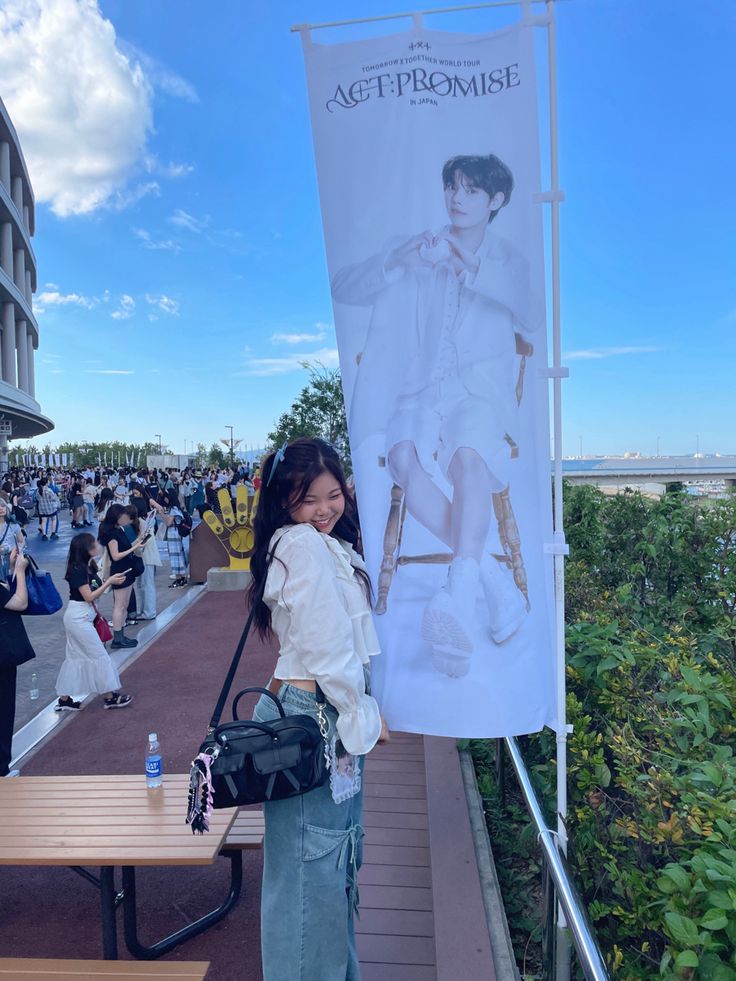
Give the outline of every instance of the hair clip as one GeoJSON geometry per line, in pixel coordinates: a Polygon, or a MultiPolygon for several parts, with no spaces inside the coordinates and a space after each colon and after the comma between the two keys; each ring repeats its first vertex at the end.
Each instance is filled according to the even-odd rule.
{"type": "Polygon", "coordinates": [[[285,441],[281,447],[275,453],[274,458],[266,485],[268,487],[273,477],[278,466],[284,459],[286,450],[288,445],[288,441],[285,441]]]}

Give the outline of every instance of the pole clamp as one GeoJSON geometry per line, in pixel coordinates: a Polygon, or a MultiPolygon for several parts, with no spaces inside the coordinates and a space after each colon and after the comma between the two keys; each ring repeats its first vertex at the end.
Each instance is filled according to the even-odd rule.
{"type": "Polygon", "coordinates": [[[559,378],[561,379],[568,378],[570,374],[570,368],[561,366],[557,367],[549,366],[548,367],[539,369],[540,377],[552,379],[559,378]]]}
{"type": "Polygon", "coordinates": [[[532,195],[533,203],[556,203],[564,202],[566,199],[564,191],[558,189],[535,193],[532,195]]]}
{"type": "Polygon", "coordinates": [[[543,550],[545,554],[568,556],[569,554],[569,546],[563,542],[554,542],[550,543],[544,543],[543,550]]]}

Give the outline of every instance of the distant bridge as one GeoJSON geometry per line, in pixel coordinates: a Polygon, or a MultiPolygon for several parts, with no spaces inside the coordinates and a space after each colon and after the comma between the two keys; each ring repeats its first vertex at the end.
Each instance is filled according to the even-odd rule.
{"type": "Polygon", "coordinates": [[[573,484],[593,484],[599,487],[615,487],[622,489],[627,486],[658,485],[661,490],[674,483],[698,483],[724,481],[727,488],[736,486],[736,456],[686,456],[678,457],[563,459],[563,477],[573,484]]]}

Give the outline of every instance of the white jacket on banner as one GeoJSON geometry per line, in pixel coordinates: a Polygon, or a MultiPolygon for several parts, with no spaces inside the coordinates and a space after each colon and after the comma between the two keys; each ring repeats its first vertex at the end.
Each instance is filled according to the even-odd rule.
{"type": "MultiPolygon", "coordinates": [[[[410,236],[393,237],[378,255],[340,270],[332,280],[333,299],[339,303],[373,307],[367,337],[358,369],[349,414],[352,441],[357,445],[368,436],[385,431],[399,397],[417,393],[431,383],[440,353],[447,283],[452,274],[447,264],[409,269],[401,268],[387,272],[384,265],[390,253],[410,236]]],[[[542,300],[531,291],[528,264],[512,244],[488,230],[478,252],[481,264],[475,276],[467,276],[461,284],[459,307],[453,335],[459,379],[470,394],[492,401],[497,408],[497,425],[515,439],[515,333],[530,335],[545,323],[542,300]]]]}
{"type": "Polygon", "coordinates": [[[286,680],[317,680],[329,702],[338,710],[337,732],[348,752],[358,755],[367,754],[375,745],[381,733],[381,718],[377,701],[366,693],[364,667],[380,650],[362,583],[354,569],[366,570],[363,561],[348,543],[319,532],[310,524],[300,523],[281,528],[272,536],[269,551],[278,543],[276,554],[269,567],[263,600],[271,611],[272,627],[280,641],[280,654],[274,673],[275,677],[286,680]]]}

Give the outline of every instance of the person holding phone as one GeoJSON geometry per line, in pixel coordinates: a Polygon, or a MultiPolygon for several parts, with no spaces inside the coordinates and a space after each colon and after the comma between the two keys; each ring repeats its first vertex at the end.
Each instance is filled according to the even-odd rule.
{"type": "Polygon", "coordinates": [[[9,575],[15,578],[15,591],[11,593],[9,578],[0,579],[0,777],[8,776],[9,771],[15,715],[17,667],[36,657],[27,635],[21,615],[28,605],[26,578],[28,559],[16,549],[12,549],[9,558],[9,575]]]}
{"type": "Polygon", "coordinates": [[[158,536],[166,542],[168,550],[171,568],[170,581],[170,588],[179,588],[187,585],[188,563],[188,548],[179,532],[179,528],[183,521],[183,515],[178,505],[178,498],[175,490],[162,491],[159,502],[151,502],[160,523],[158,536]]]}
{"type": "Polygon", "coordinates": [[[131,497],[131,504],[125,509],[131,518],[131,524],[127,530],[129,535],[134,528],[134,537],[139,537],[144,546],[143,550],[140,555],[143,563],[143,570],[134,580],[134,593],[137,611],[135,617],[136,622],[153,620],[156,616],[156,599],[155,576],[156,568],[162,566],[162,561],[160,557],[157,542],[153,534],[152,526],[154,511],[152,510],[140,517],[137,508],[137,502],[131,497]]]}
{"type": "Polygon", "coordinates": [[[123,572],[114,573],[102,583],[95,560],[102,550],[92,534],[82,533],[73,537],[69,550],[65,575],[70,591],[70,598],[63,620],[66,633],[65,658],[57,678],[56,687],[59,698],[54,708],[56,712],[79,711],[82,703],[73,699],[70,693],[101,693],[104,697],[103,705],[107,709],[128,707],[133,697],[120,692],[120,677],[94,626],[94,620],[97,613],[95,601],[108,590],[118,588],[124,584],[126,576],[123,572]]]}
{"type": "Polygon", "coordinates": [[[111,574],[124,573],[126,578],[120,583],[112,586],[113,592],[113,641],[110,649],[128,648],[137,646],[138,641],[125,636],[124,629],[128,605],[135,578],[133,556],[139,556],[145,546],[142,540],[138,537],[131,545],[123,529],[132,521],[122,504],[112,503],[99,527],[98,540],[106,549],[111,563],[110,568],[111,574]]]}

